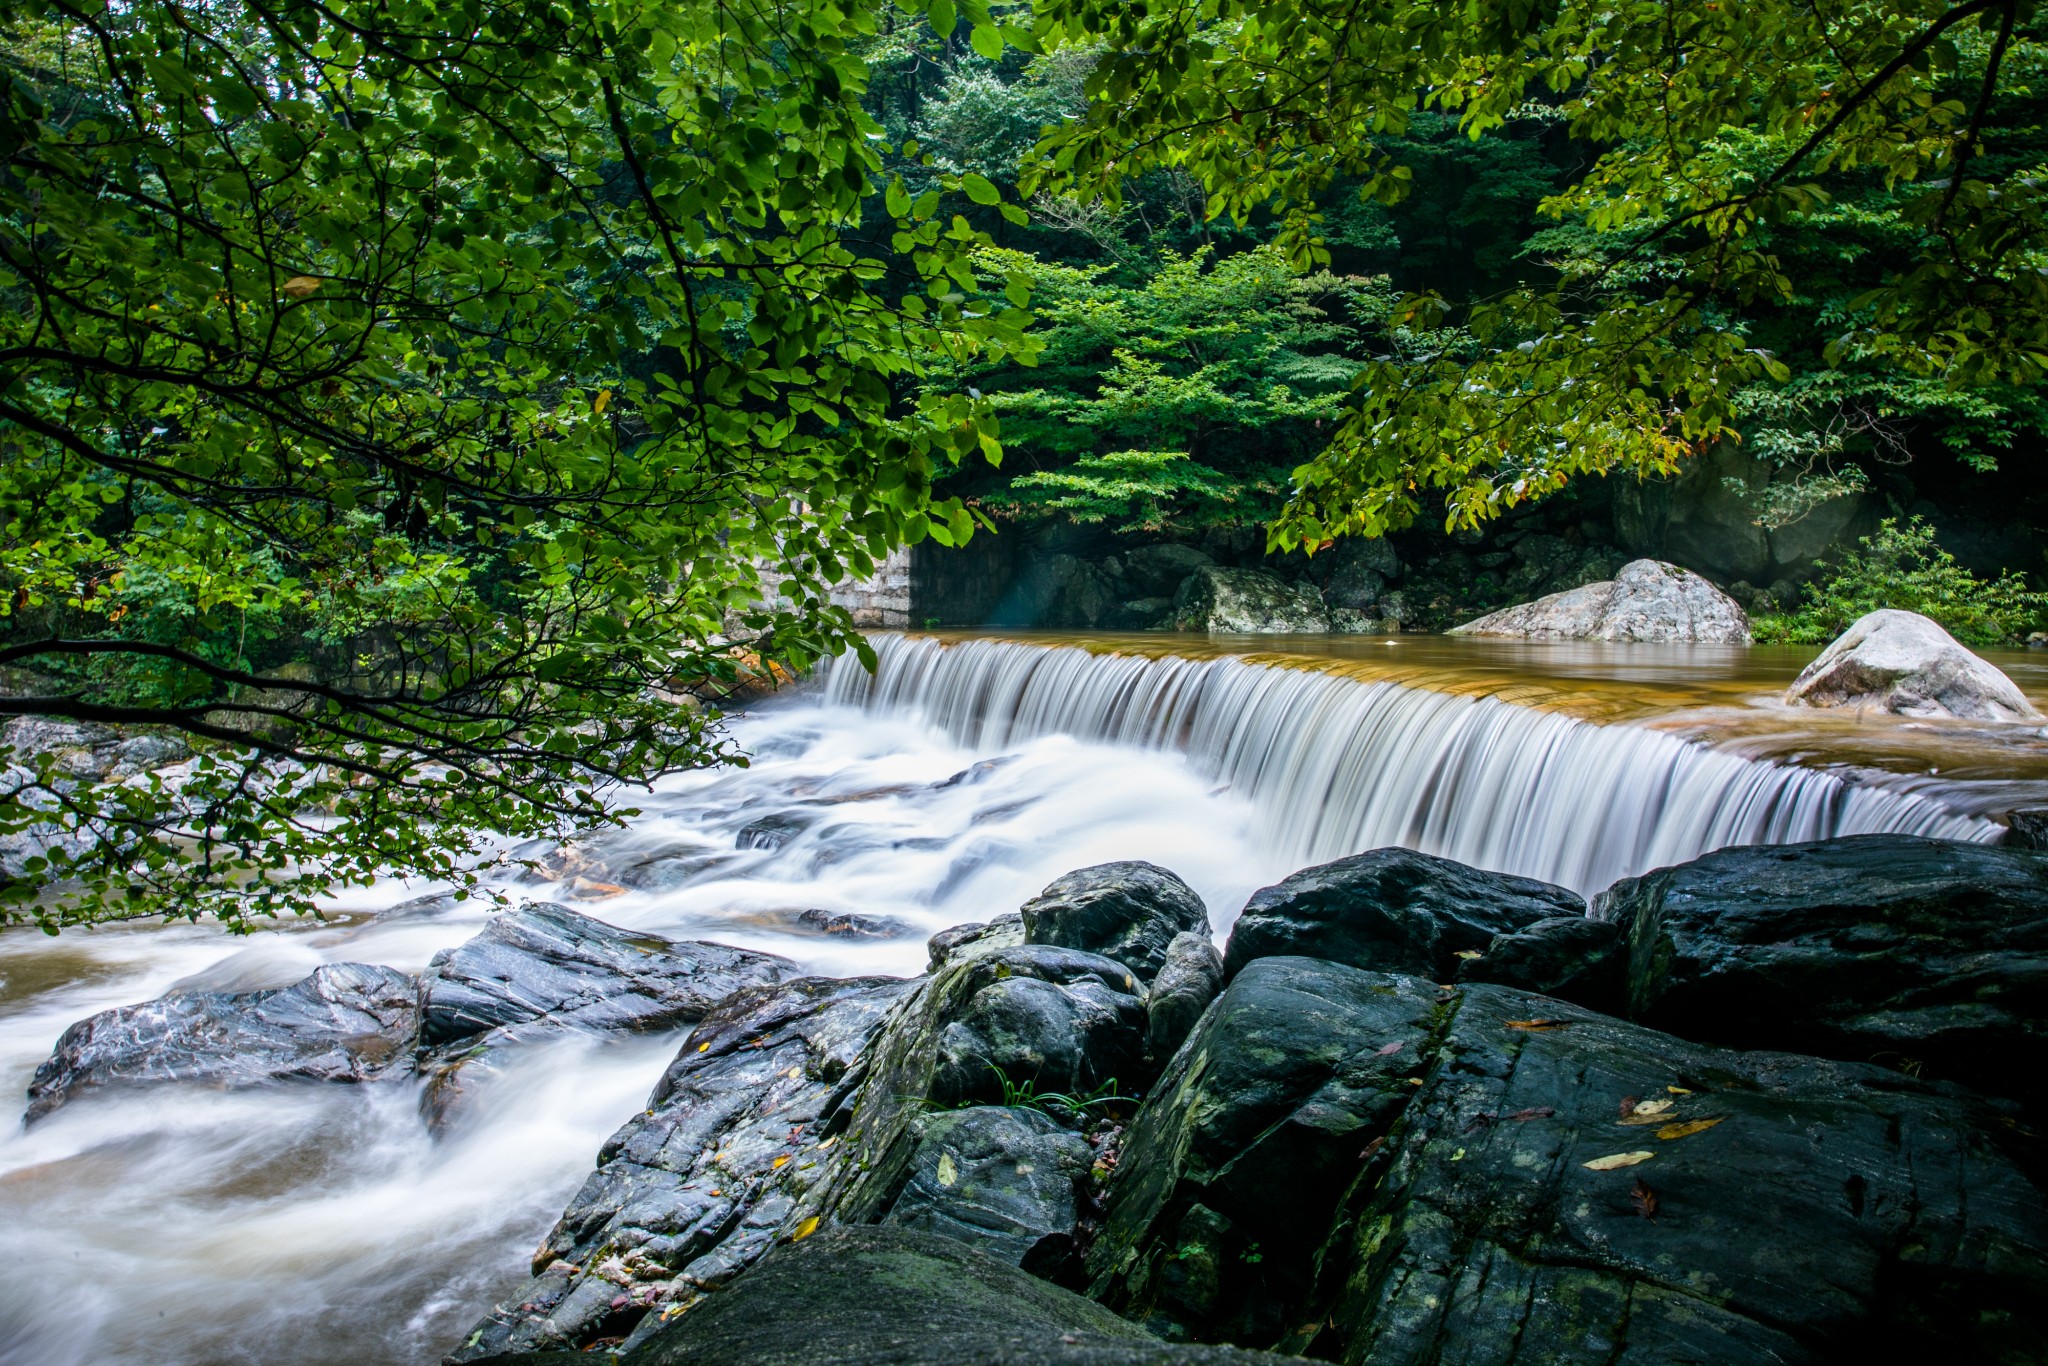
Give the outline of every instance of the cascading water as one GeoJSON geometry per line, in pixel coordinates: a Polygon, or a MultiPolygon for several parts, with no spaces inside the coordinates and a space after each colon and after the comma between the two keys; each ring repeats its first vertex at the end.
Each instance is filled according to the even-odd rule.
{"type": "Polygon", "coordinates": [[[1882,832],[1989,841],[2000,827],[1916,793],[1795,766],[1758,762],[1632,724],[1598,725],[1514,703],[1224,658],[1153,658],[990,640],[948,643],[929,637],[887,637],[877,642],[879,667],[873,676],[843,661],[823,685],[832,702],[923,719],[972,749],[991,751],[1048,733],[1137,747],[1183,749],[1196,767],[1255,803],[1260,841],[1296,865],[1387,845],[1403,845],[1491,869],[1536,877],[1592,893],[1627,875],[1683,861],[1719,847],[1882,832]]]}

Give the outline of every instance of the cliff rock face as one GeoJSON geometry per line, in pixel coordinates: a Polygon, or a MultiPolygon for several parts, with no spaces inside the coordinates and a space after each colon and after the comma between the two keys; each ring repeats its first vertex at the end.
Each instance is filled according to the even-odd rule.
{"type": "Polygon", "coordinates": [[[1629,563],[1610,581],[1594,583],[1498,611],[1453,629],[1450,634],[1628,642],[1748,644],[1750,637],[1747,617],[1736,602],[1697,574],[1661,561],[1644,559],[1629,563]]]}
{"type": "Polygon", "coordinates": [[[1958,643],[1934,621],[1916,613],[1887,609],[1869,613],[1855,622],[1798,676],[1786,695],[1789,702],[1807,706],[1871,708],[1904,715],[2002,721],[2036,719],[2040,713],[2008,676],[1958,643]]]}

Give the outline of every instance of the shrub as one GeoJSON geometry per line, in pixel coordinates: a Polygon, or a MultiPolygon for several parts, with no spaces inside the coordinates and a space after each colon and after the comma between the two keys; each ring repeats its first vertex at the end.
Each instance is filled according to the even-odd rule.
{"type": "Polygon", "coordinates": [[[1935,620],[1960,641],[1973,646],[1992,646],[2023,639],[2048,606],[2048,594],[2029,591],[2022,576],[2008,572],[1995,579],[1978,578],[1960,565],[1936,541],[1934,528],[1917,515],[1904,525],[1887,518],[1874,535],[1860,540],[1861,549],[1844,553],[1832,576],[1807,587],[1803,604],[1788,614],[1763,616],[1751,623],[1758,642],[1825,643],[1868,612],[1885,608],[1913,611],[1935,620]]]}

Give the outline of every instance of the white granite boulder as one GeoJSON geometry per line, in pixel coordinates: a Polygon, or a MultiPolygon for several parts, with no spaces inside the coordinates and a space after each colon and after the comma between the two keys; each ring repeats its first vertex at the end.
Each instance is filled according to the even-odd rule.
{"type": "Polygon", "coordinates": [[[1625,565],[1613,580],[1593,583],[1498,611],[1453,629],[1449,634],[1632,642],[1746,644],[1751,640],[1746,614],[1736,602],[1699,575],[1659,560],[1641,559],[1625,565]]]}
{"type": "Polygon", "coordinates": [[[2029,720],[2041,714],[2007,675],[1957,642],[1938,623],[1917,613],[1884,608],[1859,618],[1801,673],[1787,692],[1787,702],[1808,706],[1873,708],[1902,715],[1990,720],[2029,720]]]}
{"type": "Polygon", "coordinates": [[[1327,633],[1330,629],[1329,613],[1317,589],[1310,585],[1290,583],[1268,570],[1204,566],[1191,573],[1179,589],[1174,608],[1177,630],[1257,634],[1282,633],[1327,633]]]}

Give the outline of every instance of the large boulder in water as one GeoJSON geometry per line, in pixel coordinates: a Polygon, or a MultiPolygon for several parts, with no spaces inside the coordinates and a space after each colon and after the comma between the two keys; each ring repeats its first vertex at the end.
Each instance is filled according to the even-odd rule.
{"type": "Polygon", "coordinates": [[[1706,1047],[1530,994],[1485,984],[1448,992],[1420,980],[1284,956],[1254,961],[1227,988],[1134,1119],[1107,1194],[1107,1215],[1089,1256],[1093,1295],[1160,1332],[1377,1366],[1446,1362],[1797,1361],[1869,1357],[2035,1361],[2048,1351],[2048,1203],[2027,1172],[2029,1140],[1983,1101],[1879,1067],[1706,1047]]]}
{"type": "Polygon", "coordinates": [[[457,1363],[554,1348],[578,1348],[632,1331],[652,1310],[687,1306],[752,1263],[795,1223],[798,1208],[852,1153],[833,1135],[863,1074],[858,1065],[863,1048],[912,983],[887,978],[847,979],[800,978],[772,987],[746,988],[710,1013],[687,1038],[641,1112],[605,1142],[596,1167],[534,1254],[534,1279],[492,1310],[448,1359],[457,1363]]]}
{"type": "Polygon", "coordinates": [[[197,992],[111,1009],[74,1024],[60,1038],[52,1056],[37,1069],[29,1089],[28,1120],[39,1119],[82,1092],[102,1087],[178,1081],[217,1086],[239,1086],[284,1080],[362,1082],[409,1065],[420,1022],[417,981],[410,975],[380,966],[346,963],[323,966],[292,987],[243,993],[197,992]]]}
{"type": "Polygon", "coordinates": [[[1629,642],[1747,644],[1751,640],[1747,617],[1736,602],[1697,574],[1659,560],[1641,559],[1625,565],[1613,580],[1589,584],[1498,611],[1452,629],[1448,634],[1629,642]]]}
{"type": "Polygon", "coordinates": [[[1809,706],[1866,708],[1919,717],[1952,717],[1997,721],[2035,719],[2041,714],[2008,676],[1961,645],[1933,620],[1912,612],[1884,609],[1860,617],[1803,670],[1785,695],[1790,703],[1809,706]]]}
{"type": "Polygon", "coordinates": [[[1314,586],[1286,582],[1268,570],[1209,567],[1197,568],[1182,584],[1176,596],[1174,610],[1177,630],[1256,634],[1281,633],[1326,633],[1331,629],[1328,611],[1314,586]]]}
{"type": "Polygon", "coordinates": [[[1178,933],[1208,931],[1208,910],[1199,895],[1174,873],[1144,861],[1121,861],[1085,868],[1062,875],[1020,908],[1027,942],[1077,949],[1118,960],[1148,982],[1165,962],[1168,945],[1178,933]]]}
{"type": "Polygon", "coordinates": [[[1619,883],[1596,898],[1593,917],[1613,923],[1627,940],[1626,1005],[1632,1017],[1685,1036],[1736,1047],[1784,1049],[1910,1068],[1925,1078],[1963,1081],[1989,1093],[2042,1103],[2048,1092],[2038,1060],[2048,1040],[2048,852],[1905,836],[1870,835],[1793,845],[1731,848],[1619,883]]]}
{"type": "Polygon", "coordinates": [[[556,1026],[599,1031],[641,1031],[672,1027],[701,1019],[710,1008],[743,987],[769,985],[796,974],[795,965],[776,956],[714,944],[677,941],[631,932],[549,903],[533,903],[492,917],[482,932],[460,947],[435,955],[422,981],[425,1043],[442,1044],[495,1029],[542,1020],[556,1026]]]}
{"type": "Polygon", "coordinates": [[[1233,977],[1255,958],[1278,955],[1304,955],[1377,970],[1410,973],[1448,982],[1457,971],[1460,953],[1484,950],[1493,938],[1547,918],[1584,915],[1585,901],[1570,890],[1531,879],[1487,872],[1446,859],[1391,846],[1306,869],[1254,894],[1233,927],[1224,954],[1226,972],[1233,977]]]}
{"type": "Polygon", "coordinates": [[[777,1250],[729,1288],[648,1337],[624,1358],[632,1366],[959,1366],[1257,1366],[1283,1359],[1227,1347],[1166,1343],[1083,1297],[1042,1281],[954,1239],[898,1227],[829,1228],[777,1250]]]}

